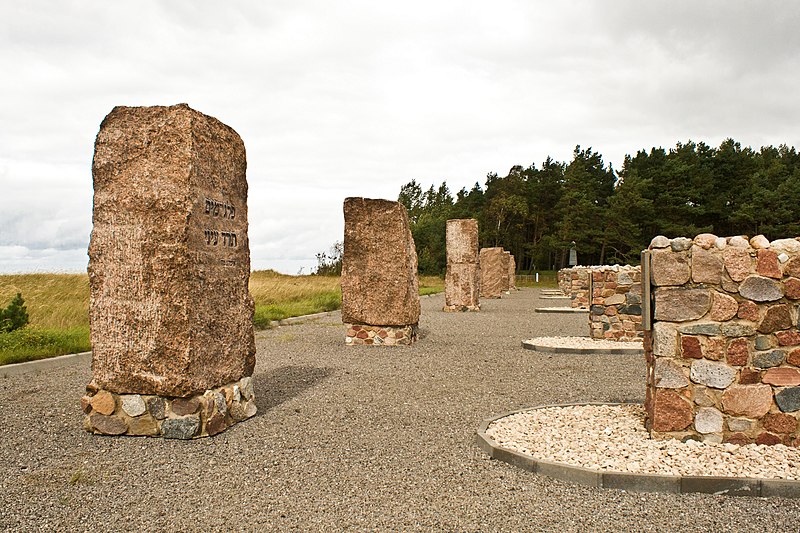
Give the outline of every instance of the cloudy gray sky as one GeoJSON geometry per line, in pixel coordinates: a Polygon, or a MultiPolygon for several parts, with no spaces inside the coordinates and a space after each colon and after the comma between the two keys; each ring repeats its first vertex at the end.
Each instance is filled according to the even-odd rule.
{"type": "Polygon", "coordinates": [[[755,148],[783,143],[799,147],[800,3],[793,1],[450,1],[174,1],[6,1],[0,2],[0,187],[0,272],[84,271],[91,224],[93,142],[101,120],[116,105],[168,105],[183,102],[230,125],[241,135],[247,148],[252,265],[294,274],[315,264],[314,255],[343,236],[342,201],[347,195],[395,199],[401,186],[414,178],[426,186],[446,180],[452,191],[483,181],[489,171],[504,175],[512,165],[540,164],[548,155],[567,162],[576,144],[591,146],[618,169],[626,153],[691,139],[717,145],[728,136],[755,148]]]}

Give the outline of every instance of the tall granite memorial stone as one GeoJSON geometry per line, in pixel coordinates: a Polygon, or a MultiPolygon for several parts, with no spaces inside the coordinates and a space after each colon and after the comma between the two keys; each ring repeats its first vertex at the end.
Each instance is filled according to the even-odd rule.
{"type": "Polygon", "coordinates": [[[480,296],[484,298],[499,298],[507,283],[508,271],[506,260],[501,247],[481,248],[479,256],[481,282],[480,285],[480,296]]]}
{"type": "Polygon", "coordinates": [[[447,267],[445,281],[445,302],[444,311],[479,311],[480,276],[478,238],[478,225],[476,219],[451,219],[446,222],[446,237],[447,267]]]}
{"type": "Polygon", "coordinates": [[[213,435],[256,413],[251,376],[255,362],[253,303],[248,291],[250,265],[248,237],[246,164],[245,147],[237,132],[219,121],[181,104],[168,107],[115,107],[102,123],[96,139],[93,166],[94,193],[93,228],[89,249],[90,311],[93,377],[82,400],[86,430],[96,433],[158,436],[185,439],[213,435]]]}
{"type": "Polygon", "coordinates": [[[345,344],[353,346],[358,344],[386,346],[410,344],[416,340],[420,311],[419,288],[417,274],[417,257],[406,210],[401,203],[386,200],[352,197],[344,200],[345,229],[341,284],[342,288],[342,318],[346,328],[345,344]]]}

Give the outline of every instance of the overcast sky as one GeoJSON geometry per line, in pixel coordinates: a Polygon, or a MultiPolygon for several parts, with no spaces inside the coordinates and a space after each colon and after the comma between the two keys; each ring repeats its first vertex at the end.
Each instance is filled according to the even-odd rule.
{"type": "Polygon", "coordinates": [[[316,264],[315,255],[343,237],[342,200],[348,196],[396,199],[401,186],[414,178],[425,187],[446,180],[453,192],[483,181],[489,171],[504,175],[512,165],[540,165],[548,155],[568,162],[576,144],[593,148],[618,169],[626,153],[691,139],[717,146],[727,136],[753,148],[784,143],[800,147],[800,2],[594,1],[304,1],[10,1],[0,1],[0,160],[0,272],[85,271],[91,226],[93,145],[101,120],[116,105],[169,105],[184,102],[234,128],[244,140],[248,157],[250,239],[253,268],[306,273],[316,264]]]}

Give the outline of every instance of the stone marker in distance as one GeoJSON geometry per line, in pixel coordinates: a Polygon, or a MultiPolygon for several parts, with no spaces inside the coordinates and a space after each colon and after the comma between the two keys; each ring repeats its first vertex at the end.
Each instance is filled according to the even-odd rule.
{"type": "Polygon", "coordinates": [[[445,281],[445,302],[444,311],[479,311],[480,273],[480,267],[478,261],[478,225],[476,219],[451,219],[446,222],[446,235],[447,267],[445,281]]]}
{"type": "Polygon", "coordinates": [[[417,274],[417,257],[406,210],[401,203],[386,200],[352,197],[344,200],[345,229],[341,284],[342,288],[342,319],[346,327],[345,344],[350,345],[362,344],[387,346],[413,343],[416,339],[420,312],[419,288],[417,274]]]}
{"type": "Polygon", "coordinates": [[[480,269],[481,282],[480,285],[480,296],[483,298],[500,298],[502,292],[507,284],[508,268],[502,247],[481,248],[479,256],[481,268],[480,269]]]}
{"type": "Polygon", "coordinates": [[[159,436],[186,439],[216,434],[256,413],[251,376],[255,362],[253,303],[248,291],[250,265],[248,237],[246,163],[245,147],[237,132],[219,121],[181,104],[168,107],[115,107],[102,123],[96,139],[93,166],[94,192],[93,228],[89,250],[90,309],[93,378],[82,401],[86,430],[97,433],[159,436]]]}

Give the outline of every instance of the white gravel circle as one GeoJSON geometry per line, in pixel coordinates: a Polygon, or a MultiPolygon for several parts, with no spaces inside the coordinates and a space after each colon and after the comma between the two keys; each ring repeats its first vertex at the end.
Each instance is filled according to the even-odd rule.
{"type": "Polygon", "coordinates": [[[536,459],[551,461],[600,471],[681,476],[709,476],[766,478],[796,480],[800,479],[800,450],[779,444],[770,446],[752,444],[744,445],[707,443],[695,441],[681,442],[677,440],[652,440],[644,426],[644,410],[642,405],[587,405],[539,408],[516,413],[497,420],[489,425],[486,434],[502,447],[530,455],[536,459]]]}
{"type": "Polygon", "coordinates": [[[534,312],[545,313],[588,313],[590,309],[585,309],[563,306],[561,307],[556,306],[552,307],[546,307],[536,308],[534,312]]]}
{"type": "Polygon", "coordinates": [[[640,351],[643,349],[641,340],[637,341],[614,341],[603,339],[593,339],[589,337],[569,336],[555,336],[553,337],[538,337],[525,340],[524,343],[534,346],[539,346],[549,348],[562,348],[584,350],[612,350],[629,349],[632,351],[640,351]]]}

